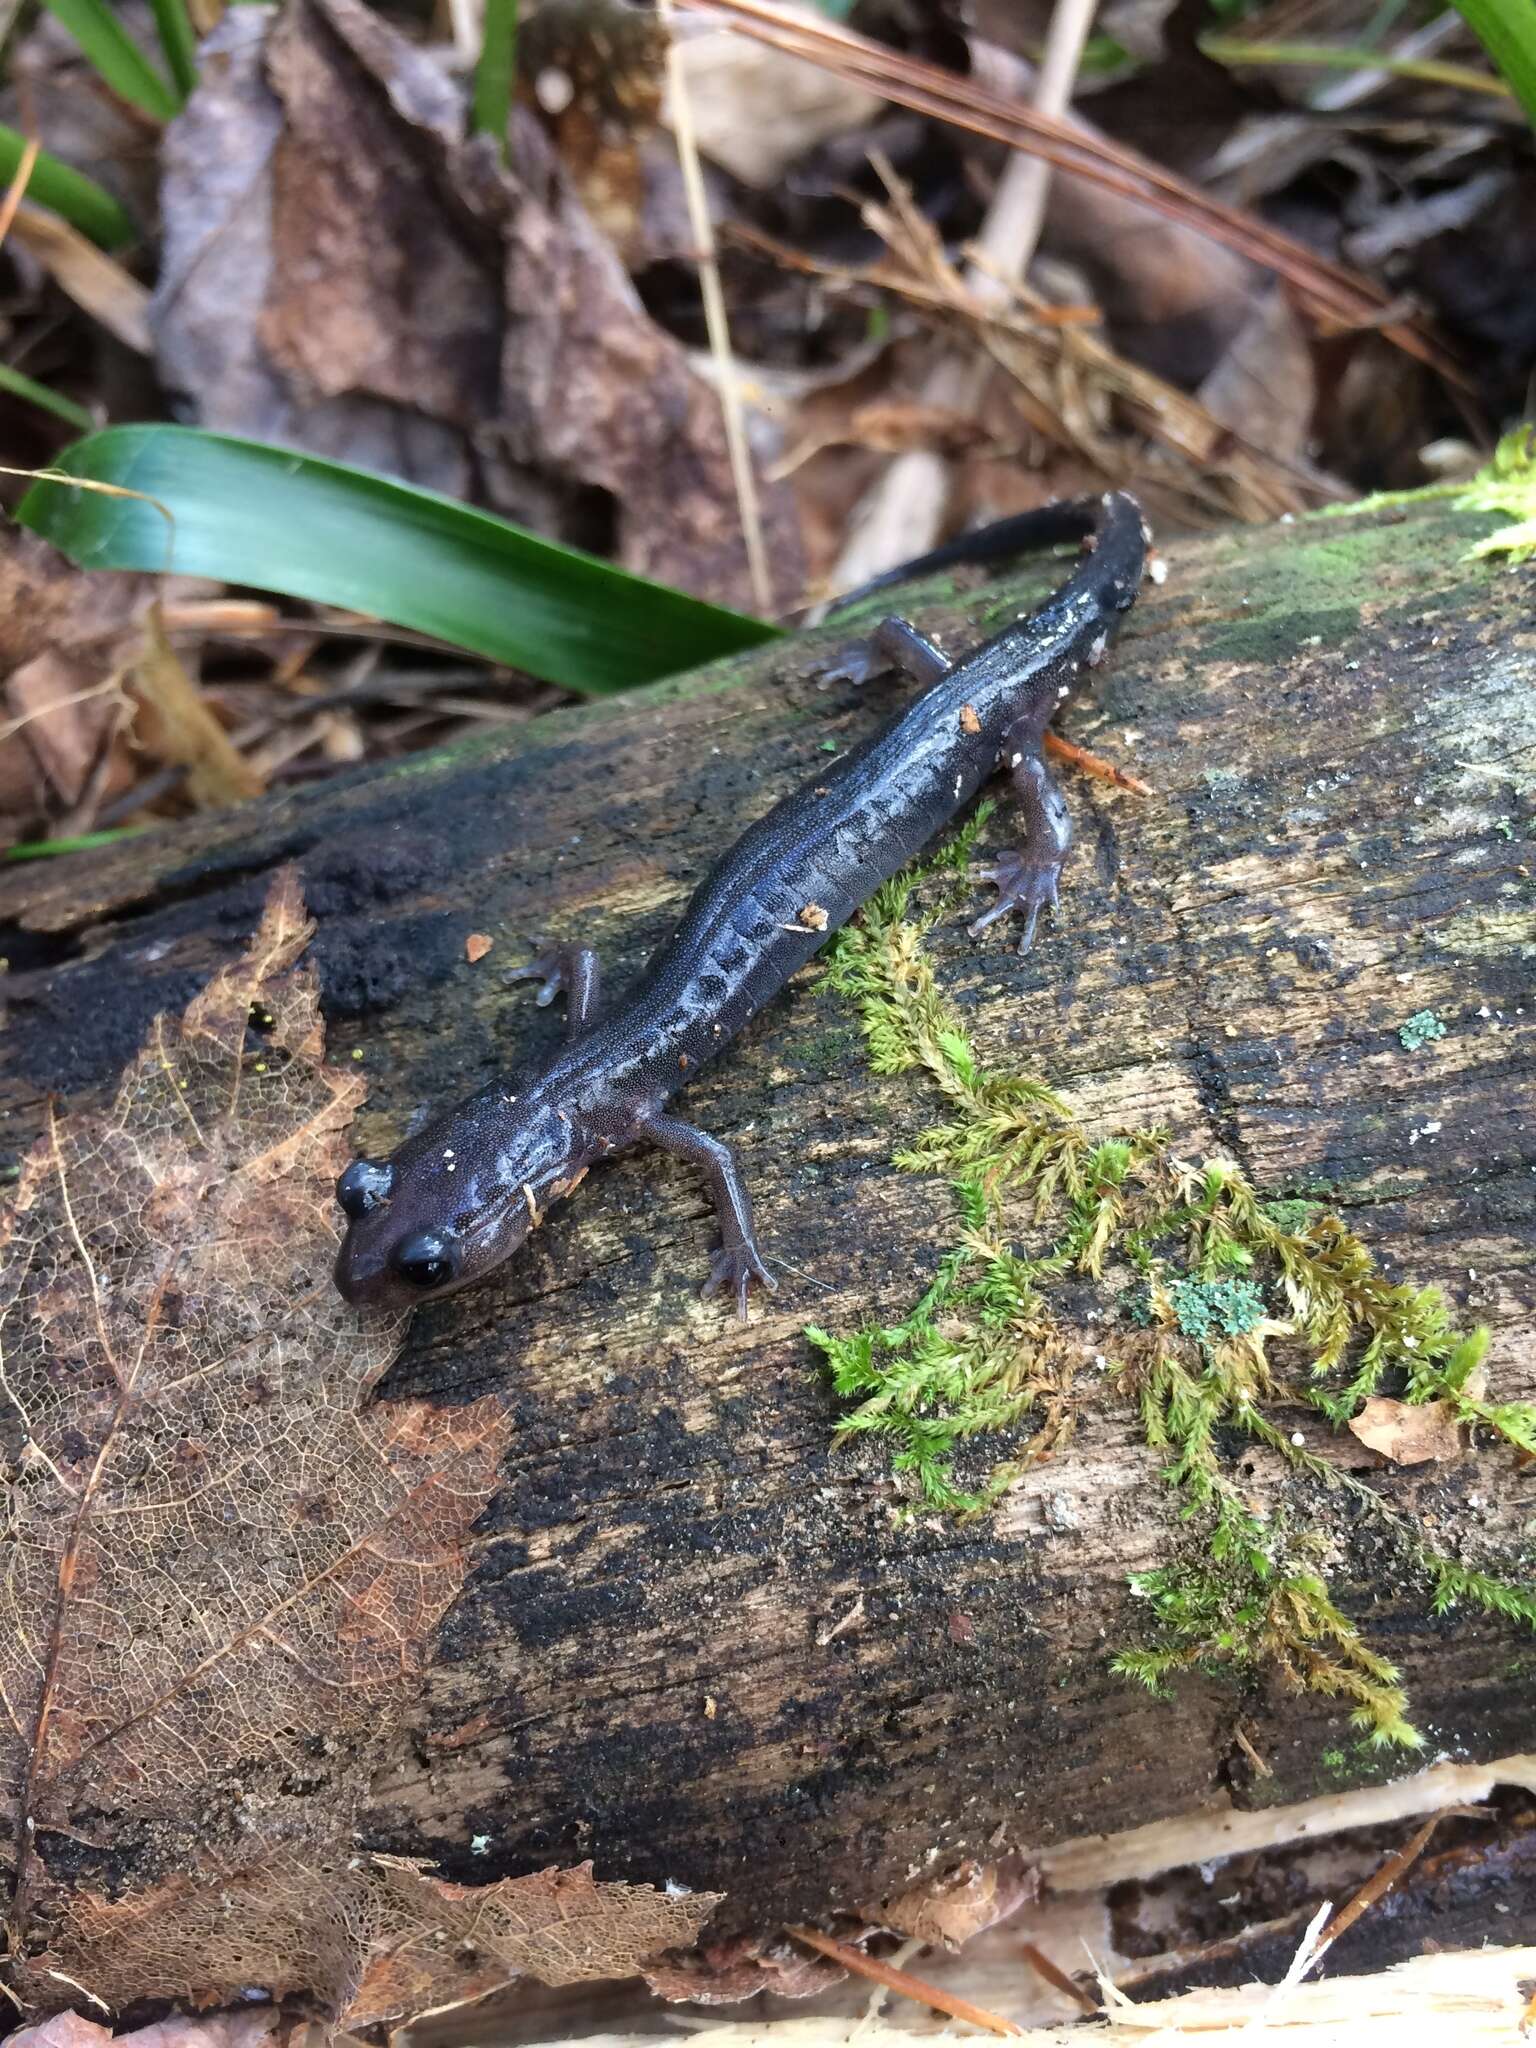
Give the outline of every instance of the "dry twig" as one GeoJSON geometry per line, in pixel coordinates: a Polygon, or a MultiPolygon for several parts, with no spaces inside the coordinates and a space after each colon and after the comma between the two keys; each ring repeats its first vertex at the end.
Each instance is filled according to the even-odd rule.
{"type": "MultiPolygon", "coordinates": [[[[1224,204],[1136,152],[1068,122],[1052,118],[988,90],[979,81],[891,50],[830,23],[787,15],[764,0],[684,0],[686,4],[722,15],[742,33],[841,74],[895,103],[1033,154],[1200,230],[1289,281],[1319,313],[1351,327],[1373,321],[1390,304],[1386,295],[1359,274],[1319,257],[1291,237],[1238,208],[1224,204]]],[[[1381,330],[1399,347],[1458,385],[1467,381],[1453,353],[1425,322],[1399,319],[1381,330]]]]}
{"type": "Polygon", "coordinates": [[[1021,2035],[1022,2029],[1014,2023],[930,1984],[908,1972],[872,1958],[808,1926],[796,1926],[785,1930],[794,1938],[849,1970],[947,2015],[1005,2037],[1021,2035]]]}

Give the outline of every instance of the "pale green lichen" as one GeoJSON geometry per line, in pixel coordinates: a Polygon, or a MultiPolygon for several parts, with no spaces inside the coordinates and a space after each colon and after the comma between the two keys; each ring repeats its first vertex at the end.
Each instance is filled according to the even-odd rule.
{"type": "Polygon", "coordinates": [[[1374,1489],[1311,1449],[1276,1413],[1311,1407],[1337,1428],[1386,1383],[1406,1402],[1444,1401],[1466,1427],[1536,1454],[1536,1406],[1484,1399],[1479,1373],[1489,1334],[1457,1331],[1440,1293],[1387,1281],[1363,1241],[1337,1216],[1311,1200],[1264,1201],[1230,1160],[1186,1161],[1154,1130],[1095,1140],[1042,1078],[984,1068],[958,1014],[940,991],[922,938],[966,893],[960,877],[988,807],[939,853],[884,886],[827,950],[828,980],[854,1006],[873,1068],[883,1074],[923,1071],[944,1098],[947,1113],[895,1155],[906,1170],[947,1175],[957,1204],[957,1236],[923,1295],[902,1321],[842,1335],[811,1329],[845,1409],[837,1438],[883,1442],[915,1505],[973,1516],[988,1509],[1033,1459],[1060,1445],[1073,1428],[1078,1347],[1056,1321],[1050,1284],[1073,1272],[1100,1281],[1111,1265],[1135,1281],[1109,1308],[1128,1311],[1114,1382],[1135,1405],[1199,1545],[1132,1583],[1152,1609],[1152,1641],[1119,1654],[1114,1668],[1153,1687],[1184,1668],[1275,1669],[1306,1690],[1350,1701],[1352,1722],[1376,1745],[1417,1745],[1397,1672],[1335,1604],[1320,1562],[1335,1541],[1325,1531],[1262,1515],[1231,1478],[1218,1436],[1235,1432],[1275,1450],[1295,1474],[1353,1497],[1428,1585],[1434,1612],[1459,1602],[1536,1627],[1536,1591],[1436,1552],[1374,1489]],[[956,1479],[955,1458],[966,1441],[1034,1420],[1035,1430],[970,1488],[956,1479]],[[1034,1254],[1017,1248],[1021,1228],[1044,1239],[1034,1254]],[[1280,1340],[1291,1346],[1284,1369],[1270,1354],[1280,1340]]]}
{"type": "Polygon", "coordinates": [[[1411,1052],[1419,1050],[1427,1043],[1443,1038],[1445,1034],[1445,1027],[1433,1010],[1426,1009],[1414,1013],[1399,1026],[1398,1033],[1401,1044],[1405,1050],[1411,1052]]]}

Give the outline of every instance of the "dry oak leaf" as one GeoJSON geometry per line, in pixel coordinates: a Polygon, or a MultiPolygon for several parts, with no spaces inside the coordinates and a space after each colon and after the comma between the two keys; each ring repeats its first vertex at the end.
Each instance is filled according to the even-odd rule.
{"type": "MultiPolygon", "coordinates": [[[[49,1872],[48,1851],[68,1832],[110,1851],[115,1882],[173,1871],[194,1881],[236,1845],[246,1861],[279,1842],[304,1865],[349,1836],[376,1758],[412,1697],[444,1612],[464,1581],[469,1528],[491,1493],[507,1423],[494,1396],[451,1411],[414,1401],[364,1405],[396,1349],[399,1321],[359,1318],[330,1285],[336,1226],[332,1191],[363,1082],[325,1066],[315,972],[298,963],[312,932],[292,870],[278,875],[248,953],[216,976],[179,1019],[158,1018],[106,1112],[50,1120],[0,1218],[0,1448],[10,1469],[6,1568],[0,1576],[0,1793],[7,1815],[8,1954],[21,1958],[44,1932],[61,1967],[87,1986],[117,1974],[88,1936],[91,1900],[49,1872]]],[[[282,1974],[286,1959],[263,1950],[260,1912],[238,1978],[197,1988],[227,1996],[282,1974]]],[[[39,2003],[71,1994],[28,1973],[39,2003]]],[[[198,1963],[182,1949],[178,1993],[198,1963]]]]}
{"type": "Polygon", "coordinates": [[[1011,1859],[1000,1864],[962,1863],[952,1874],[926,1881],[865,1911],[864,1917],[871,1923],[924,1942],[953,1950],[1039,1896],[1038,1871],[1011,1859]]]}
{"type": "Polygon", "coordinates": [[[1436,1401],[1413,1405],[1381,1396],[1365,1400],[1358,1415],[1349,1421],[1349,1430],[1360,1442],[1401,1467],[1459,1457],[1463,1447],[1456,1410],[1449,1402],[1436,1401]]]}

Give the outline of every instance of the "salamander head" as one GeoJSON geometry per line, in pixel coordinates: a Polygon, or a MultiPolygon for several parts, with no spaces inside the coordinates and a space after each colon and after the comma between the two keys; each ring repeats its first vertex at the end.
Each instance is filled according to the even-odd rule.
{"type": "Polygon", "coordinates": [[[336,1284],[346,1300],[357,1305],[401,1308],[449,1294],[476,1282],[516,1251],[551,1203],[574,1188],[598,1149],[552,1110],[533,1101],[519,1114],[506,1092],[493,1088],[411,1138],[386,1158],[355,1160],[337,1181],[336,1196],[348,1220],[335,1267],[336,1284]]]}

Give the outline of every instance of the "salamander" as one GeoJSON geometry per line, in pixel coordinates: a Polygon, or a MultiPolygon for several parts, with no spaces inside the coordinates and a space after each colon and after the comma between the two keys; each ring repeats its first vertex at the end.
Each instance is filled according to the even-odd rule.
{"type": "Polygon", "coordinates": [[[487,1276],[600,1159],[644,1140],[697,1166],[710,1187],[721,1233],[703,1292],[727,1291],[745,1317],[751,1282],[775,1287],[754,1234],[750,1197],[730,1147],[668,1112],[669,1100],[728,1044],[874,892],[955,817],[999,766],[1006,767],[1025,817],[1025,843],[978,870],[999,892],[971,932],[1016,909],[1024,915],[1022,949],[1030,947],[1041,908],[1053,905],[1071,834],[1069,811],[1041,756],[1046,725],[1081,673],[1102,660],[1112,630],[1137,595],[1148,537],[1137,502],[1122,493],[1046,506],[940,548],[867,588],[949,563],[1077,539],[1085,551],[1054,596],[955,664],[903,619],[889,618],[831,669],[851,677],[899,666],[926,687],[873,737],[824,768],[745,831],[699,885],[675,929],[619,1005],[603,1009],[597,956],[585,946],[558,947],[508,977],[539,979],[539,1004],[565,993],[568,1036],[551,1056],[473,1095],[381,1157],[355,1160],[335,1189],[347,1222],[334,1272],[349,1302],[397,1307],[449,1294],[487,1276]]]}

